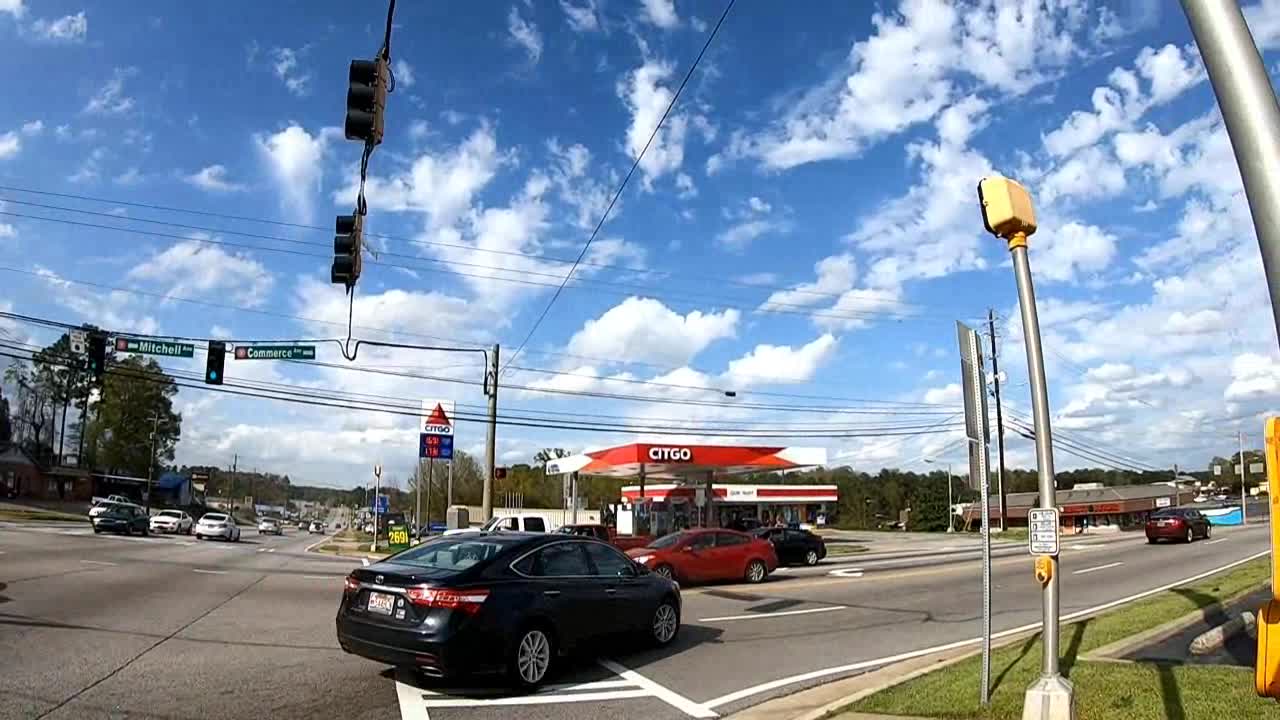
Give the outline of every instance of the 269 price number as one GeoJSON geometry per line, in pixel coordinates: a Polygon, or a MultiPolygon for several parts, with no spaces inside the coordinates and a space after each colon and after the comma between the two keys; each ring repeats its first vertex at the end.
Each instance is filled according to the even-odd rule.
{"type": "Polygon", "coordinates": [[[409,545],[409,534],[407,528],[400,526],[394,526],[388,530],[388,539],[390,544],[395,545],[409,545]]]}

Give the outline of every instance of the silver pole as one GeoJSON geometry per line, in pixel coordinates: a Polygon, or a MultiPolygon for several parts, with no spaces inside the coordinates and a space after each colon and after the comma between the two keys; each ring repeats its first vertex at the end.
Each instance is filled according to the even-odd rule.
{"type": "Polygon", "coordinates": [[[952,464],[948,462],[947,467],[947,481],[948,503],[947,515],[948,525],[946,532],[950,533],[954,532],[954,525],[953,510],[954,506],[953,497],[953,486],[952,464]]]}
{"type": "Polygon", "coordinates": [[[1242,486],[1241,495],[1242,527],[1247,523],[1247,511],[1245,502],[1246,494],[1246,472],[1243,442],[1243,435],[1242,431],[1238,431],[1240,474],[1242,486]]]}
{"type": "MultiPolygon", "coordinates": [[[[448,465],[446,491],[446,501],[447,499],[446,512],[453,504],[452,468],[452,459],[450,459],[448,465]]],[[[429,523],[429,517],[428,519],[428,525],[429,523]]]]}
{"type": "Polygon", "coordinates": [[[1273,320],[1280,331],[1280,271],[1280,112],[1271,81],[1236,0],[1182,0],[1182,4],[1217,99],[1227,133],[1232,144],[1257,235],[1273,310],[1273,320]]]}
{"type": "Polygon", "coordinates": [[[486,453],[485,476],[483,480],[481,513],[485,522],[493,518],[492,496],[495,468],[497,401],[499,366],[499,345],[495,344],[492,349],[492,356],[488,370],[488,420],[486,436],[486,453]]]}

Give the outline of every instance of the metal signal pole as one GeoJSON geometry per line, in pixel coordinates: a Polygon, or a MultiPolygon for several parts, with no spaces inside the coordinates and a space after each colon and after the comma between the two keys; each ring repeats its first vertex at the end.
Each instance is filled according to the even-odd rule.
{"type": "Polygon", "coordinates": [[[1006,494],[1003,478],[1005,471],[1005,452],[1000,383],[994,316],[994,310],[989,308],[988,321],[990,336],[992,371],[996,411],[998,462],[997,477],[1000,530],[1003,532],[1007,530],[1006,501],[1006,494]]]}

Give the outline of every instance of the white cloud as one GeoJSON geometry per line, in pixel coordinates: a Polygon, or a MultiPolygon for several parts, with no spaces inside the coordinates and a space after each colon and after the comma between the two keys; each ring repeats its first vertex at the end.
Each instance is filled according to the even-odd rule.
{"type": "Polygon", "coordinates": [[[963,396],[961,386],[957,383],[951,383],[941,388],[932,388],[926,391],[923,398],[924,402],[932,404],[955,405],[961,403],[963,396]]]}
{"type": "Polygon", "coordinates": [[[0,239],[11,239],[17,236],[16,228],[12,224],[6,223],[0,223],[0,239]]]}
{"type": "Polygon", "coordinates": [[[296,217],[311,218],[314,198],[319,193],[323,170],[322,162],[331,132],[323,130],[314,136],[298,125],[291,125],[285,129],[270,135],[255,135],[255,143],[277,185],[283,203],[296,217]]]}
{"type": "Polygon", "coordinates": [[[751,219],[733,225],[720,233],[716,237],[717,243],[723,247],[732,251],[739,252],[743,251],[756,239],[767,234],[788,231],[789,225],[785,222],[767,219],[751,219]]]}
{"type": "MultiPolygon", "coordinates": [[[[661,83],[672,74],[672,65],[647,60],[643,65],[627,75],[618,83],[617,93],[631,114],[631,119],[626,135],[626,148],[632,158],[639,156],[673,97],[673,91],[661,83]]],[[[652,191],[653,181],[665,174],[679,170],[683,163],[688,121],[683,115],[673,113],[666,121],[640,162],[645,188],[652,191]]]]}
{"type": "Polygon", "coordinates": [[[1110,265],[1116,254],[1116,238],[1099,227],[1072,221],[1035,236],[1031,239],[1031,251],[1034,256],[1034,271],[1037,278],[1049,281],[1067,282],[1074,281],[1078,274],[1102,271],[1110,265]]]}
{"type": "Polygon", "coordinates": [[[409,88],[415,84],[416,80],[415,74],[411,65],[406,61],[402,59],[397,59],[393,65],[394,74],[397,87],[409,88]]]}
{"type": "Polygon", "coordinates": [[[44,131],[44,125],[42,121],[37,119],[23,124],[21,131],[24,135],[31,136],[38,136],[44,131]]]}
{"type": "Polygon", "coordinates": [[[531,64],[536,64],[539,60],[543,50],[543,38],[536,25],[536,24],[521,17],[516,7],[512,6],[508,18],[508,32],[511,40],[517,45],[523,48],[526,53],[531,64]]]}
{"type": "Polygon", "coordinates": [[[842,293],[831,307],[815,311],[813,322],[819,327],[834,330],[852,330],[866,327],[876,320],[899,318],[911,314],[909,309],[904,311],[900,290],[896,288],[855,288],[842,293]]]}
{"type": "Polygon", "coordinates": [[[788,290],[775,291],[760,308],[765,309],[775,305],[810,305],[826,302],[828,298],[837,297],[852,288],[857,276],[856,261],[851,254],[845,253],[825,258],[814,264],[815,282],[799,284],[788,290]]]}
{"type": "Polygon", "coordinates": [[[1126,188],[1126,178],[1123,168],[1104,147],[1094,146],[1085,148],[1051,170],[1042,180],[1038,187],[1040,199],[1047,205],[1060,198],[1073,196],[1088,199],[1105,199],[1115,196],[1126,188]]]}
{"type": "Polygon", "coordinates": [[[18,131],[10,131],[0,135],[0,160],[8,159],[17,155],[21,148],[21,142],[18,131]]]}
{"type": "Polygon", "coordinates": [[[89,288],[68,282],[57,273],[37,264],[34,268],[36,275],[57,291],[49,294],[53,301],[70,310],[85,321],[107,328],[119,328],[146,335],[157,334],[161,328],[155,318],[136,309],[136,298],[128,293],[116,291],[105,292],[95,288],[89,288]]]}
{"type": "Polygon", "coordinates": [[[128,112],[136,106],[133,98],[124,93],[124,81],[137,72],[136,68],[118,68],[113,71],[111,79],[89,100],[84,109],[86,114],[111,115],[120,115],[128,112]]]}
{"type": "Polygon", "coordinates": [[[21,19],[24,15],[26,10],[23,0],[0,0],[0,13],[7,13],[17,19],[21,19]]]}
{"type": "Polygon", "coordinates": [[[649,298],[631,297],[607,311],[597,319],[589,320],[570,339],[567,352],[584,356],[678,366],[683,365],[716,340],[734,337],[740,313],[731,308],[719,313],[695,311],[682,315],[670,309],[660,301],[649,298]]]}
{"type": "Polygon", "coordinates": [[[83,183],[96,181],[100,176],[101,163],[106,158],[107,152],[104,147],[96,147],[86,156],[77,170],[67,178],[72,183],[83,183]]]}
{"type": "Polygon", "coordinates": [[[586,0],[585,4],[580,6],[569,0],[560,0],[560,6],[565,14],[570,28],[575,32],[592,32],[599,29],[599,22],[597,17],[595,0],[586,0]]]}
{"type": "Polygon", "coordinates": [[[832,358],[838,345],[838,339],[828,332],[803,346],[795,348],[789,345],[776,345],[760,344],[745,355],[729,362],[725,377],[739,386],[755,381],[782,383],[800,383],[809,382],[820,368],[832,358]]]}
{"type": "Polygon", "coordinates": [[[42,40],[57,42],[81,42],[85,39],[87,32],[87,20],[84,10],[74,15],[68,15],[54,20],[38,19],[32,22],[30,29],[34,36],[42,40]]]}
{"type": "Polygon", "coordinates": [[[273,49],[272,53],[274,73],[285,85],[288,90],[297,97],[305,96],[309,91],[309,86],[312,76],[300,68],[300,56],[306,52],[306,48],[295,50],[291,48],[279,47],[273,49]]]}
{"type": "Polygon", "coordinates": [[[679,199],[691,199],[696,197],[698,193],[697,188],[691,176],[685,173],[681,172],[676,175],[676,186],[679,199]]]}
{"type": "Polygon", "coordinates": [[[127,168],[124,172],[117,175],[113,178],[113,182],[118,185],[127,186],[135,185],[141,183],[145,177],[141,172],[137,166],[127,168]]]}
{"type": "Polygon", "coordinates": [[[205,190],[213,192],[231,192],[240,191],[246,188],[242,185],[228,180],[226,168],[220,164],[214,164],[203,168],[197,172],[182,178],[185,182],[205,190]]]}
{"type": "Polygon", "coordinates": [[[1240,401],[1258,399],[1273,399],[1280,394],[1280,364],[1273,358],[1254,353],[1244,353],[1234,358],[1231,364],[1231,381],[1223,393],[1223,398],[1228,401],[1240,401]]]}
{"type": "Polygon", "coordinates": [[[749,285],[771,285],[775,284],[779,281],[778,274],[771,272],[757,272],[737,277],[735,281],[742,284],[749,285]]]}
{"type": "Polygon", "coordinates": [[[269,294],[275,279],[262,263],[245,254],[231,254],[221,248],[194,239],[179,242],[156,254],[134,267],[129,273],[129,278],[156,281],[170,286],[167,292],[189,294],[231,294],[238,298],[237,302],[253,306],[265,304],[269,299],[269,294]]]}
{"type": "Polygon", "coordinates": [[[678,26],[679,20],[674,4],[674,0],[642,0],[644,12],[641,18],[654,25],[664,29],[670,29],[678,26]]]}

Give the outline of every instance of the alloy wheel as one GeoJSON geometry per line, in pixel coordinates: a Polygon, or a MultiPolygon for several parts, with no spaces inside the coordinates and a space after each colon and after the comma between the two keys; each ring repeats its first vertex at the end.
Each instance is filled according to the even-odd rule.
{"type": "Polygon", "coordinates": [[[673,639],[677,631],[679,622],[675,609],[668,602],[663,602],[656,611],[653,622],[653,629],[654,639],[661,645],[665,645],[673,639]]]}
{"type": "Polygon", "coordinates": [[[520,642],[517,653],[517,670],[521,680],[530,685],[535,685],[541,682],[545,676],[550,663],[550,641],[542,630],[533,629],[525,633],[520,642]]]}
{"type": "Polygon", "coordinates": [[[747,576],[750,583],[758,583],[763,581],[766,575],[767,571],[763,563],[757,560],[748,565],[747,576]]]}
{"type": "Polygon", "coordinates": [[[818,554],[816,550],[809,550],[806,554],[806,564],[812,566],[816,565],[819,560],[818,554]]]}
{"type": "Polygon", "coordinates": [[[666,579],[674,579],[674,573],[671,567],[667,565],[661,565],[654,570],[655,574],[666,579]]]}

